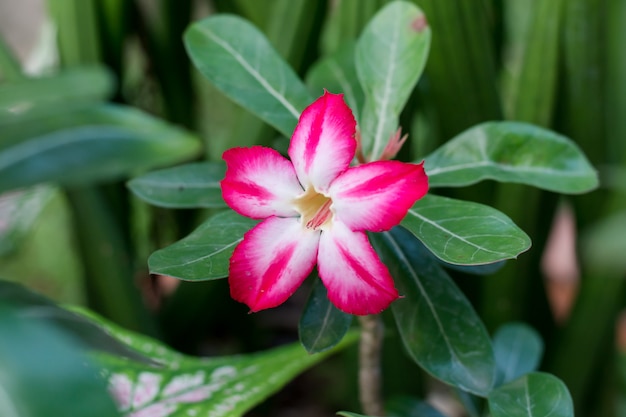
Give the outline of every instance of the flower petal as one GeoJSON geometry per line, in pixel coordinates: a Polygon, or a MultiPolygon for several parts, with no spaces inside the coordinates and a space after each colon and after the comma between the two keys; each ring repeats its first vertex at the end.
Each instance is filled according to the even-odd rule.
{"type": "Polygon", "coordinates": [[[396,161],[377,161],[350,168],[342,174],[331,184],[328,194],[334,203],[331,208],[334,212],[336,220],[343,223],[351,230],[360,230],[379,231],[388,230],[400,223],[410,208],[417,200],[425,195],[428,189],[428,180],[423,168],[423,164],[413,164],[396,161]]]}
{"type": "Polygon", "coordinates": [[[338,308],[346,313],[358,315],[376,314],[388,307],[390,303],[399,297],[392,278],[386,267],[381,261],[369,242],[365,232],[353,232],[340,222],[334,222],[330,231],[323,232],[320,240],[318,256],[318,271],[321,278],[328,291],[329,300],[338,308]]]}
{"type": "Polygon", "coordinates": [[[259,219],[271,216],[291,217],[299,215],[293,207],[292,202],[295,197],[303,192],[297,178],[292,163],[274,150],[259,146],[248,148],[234,148],[224,152],[223,157],[227,165],[226,177],[221,181],[222,194],[225,201],[232,209],[244,216],[259,219]]]}
{"type": "Polygon", "coordinates": [[[253,312],[277,306],[283,303],[301,284],[310,273],[315,265],[320,233],[301,228],[299,218],[286,218],[270,217],[259,224],[245,234],[243,240],[236,248],[230,260],[229,281],[231,296],[236,300],[247,304],[253,312]]]}
{"type": "Polygon", "coordinates": [[[354,157],[357,143],[354,137],[356,130],[356,122],[351,110],[345,103],[342,94],[335,95],[325,91],[324,95],[319,98],[304,110],[301,115],[291,140],[288,152],[301,184],[305,187],[312,185],[320,192],[325,192],[331,181],[347,168],[354,157]]]}

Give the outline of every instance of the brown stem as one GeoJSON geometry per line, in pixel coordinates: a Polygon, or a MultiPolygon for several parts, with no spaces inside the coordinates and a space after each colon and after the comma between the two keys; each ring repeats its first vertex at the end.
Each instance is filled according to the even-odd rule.
{"type": "Polygon", "coordinates": [[[383,404],[381,394],[381,374],[380,361],[384,328],[379,316],[373,315],[359,317],[361,328],[361,334],[359,350],[359,394],[361,406],[364,413],[369,416],[384,416],[383,404]]]}

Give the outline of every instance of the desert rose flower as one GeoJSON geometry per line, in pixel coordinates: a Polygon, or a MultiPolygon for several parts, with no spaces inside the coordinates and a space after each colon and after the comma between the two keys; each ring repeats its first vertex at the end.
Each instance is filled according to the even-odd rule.
{"type": "Polygon", "coordinates": [[[264,220],[245,234],[230,259],[229,282],[232,298],[248,305],[253,312],[281,305],[294,292],[317,265],[319,276],[327,289],[329,300],[343,312],[359,315],[379,313],[399,296],[389,272],[369,243],[366,231],[378,232],[388,230],[400,223],[410,207],[428,191],[428,181],[422,165],[392,161],[376,161],[350,167],[356,151],[356,124],[353,114],[341,96],[326,92],[303,111],[291,139],[288,160],[273,149],[259,146],[229,149],[223,156],[228,168],[221,184],[224,199],[231,208],[243,216],[264,220]]]}

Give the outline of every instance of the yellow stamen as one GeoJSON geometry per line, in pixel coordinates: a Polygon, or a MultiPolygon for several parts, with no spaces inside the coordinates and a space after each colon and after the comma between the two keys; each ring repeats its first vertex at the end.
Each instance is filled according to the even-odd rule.
{"type": "Polygon", "coordinates": [[[301,215],[302,223],[306,228],[315,230],[322,229],[331,224],[333,215],[331,208],[332,204],[332,200],[328,197],[321,193],[317,192],[313,186],[308,186],[304,194],[294,200],[293,203],[296,209],[301,215]]]}

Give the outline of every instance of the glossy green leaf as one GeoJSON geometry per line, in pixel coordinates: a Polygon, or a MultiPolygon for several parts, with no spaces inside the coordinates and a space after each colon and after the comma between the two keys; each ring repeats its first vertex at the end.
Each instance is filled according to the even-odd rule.
{"type": "Polygon", "coordinates": [[[5,417],[40,416],[83,416],[87,417],[118,416],[115,406],[108,394],[105,383],[99,375],[97,369],[85,354],[79,343],[56,327],[28,316],[22,310],[3,300],[0,304],[0,361],[2,368],[0,375],[0,415],[5,417]]]}
{"type": "Polygon", "coordinates": [[[360,414],[344,411],[339,411],[341,412],[337,412],[337,415],[345,417],[371,417],[360,414]]]}
{"type": "Polygon", "coordinates": [[[449,141],[426,158],[425,167],[431,187],[466,186],[486,179],[530,185],[547,190],[563,193],[581,193],[594,189],[598,184],[597,174],[577,145],[567,138],[551,131],[525,123],[524,122],[489,122],[470,128],[449,141]]]}
{"type": "Polygon", "coordinates": [[[0,122],[17,115],[27,117],[49,113],[65,112],[72,108],[77,108],[94,102],[103,100],[112,94],[114,86],[113,78],[110,72],[102,67],[77,67],[63,71],[53,76],[37,78],[24,78],[14,82],[0,84],[0,122]]]}
{"type": "Polygon", "coordinates": [[[498,370],[498,383],[500,384],[509,382],[523,375],[536,370],[541,360],[543,352],[543,343],[541,337],[533,328],[521,323],[512,323],[503,326],[497,330],[493,338],[493,344],[496,363],[498,370]]]}
{"type": "Polygon", "coordinates": [[[303,371],[321,361],[329,355],[354,343],[358,337],[358,333],[351,333],[333,350],[311,356],[297,343],[283,346],[255,354],[207,358],[197,358],[183,355],[172,350],[162,343],[144,336],[124,330],[91,314],[91,319],[97,321],[108,332],[131,347],[159,362],[159,367],[137,363],[111,355],[100,354],[95,357],[103,368],[111,392],[124,415],[154,415],[176,417],[195,415],[233,417],[241,416],[247,411],[271,395],[303,371]]]}
{"type": "Polygon", "coordinates": [[[359,121],[364,154],[371,160],[378,160],[389,138],[398,128],[399,116],[422,72],[426,62],[430,46],[431,32],[423,12],[416,5],[403,1],[396,1],[389,4],[376,14],[364,30],[357,43],[355,59],[358,77],[365,93],[365,105],[359,121]]]}
{"type": "Polygon", "coordinates": [[[220,162],[203,162],[201,163],[193,163],[151,172],[130,180],[127,184],[130,190],[146,202],[157,206],[171,208],[221,208],[226,206],[222,198],[220,182],[224,177],[225,171],[225,164],[220,162]]]}
{"type": "Polygon", "coordinates": [[[396,226],[392,231],[371,235],[372,243],[393,276],[398,290],[404,297],[391,304],[398,329],[405,347],[413,359],[423,368],[433,376],[447,383],[466,391],[483,396],[489,392],[494,382],[496,371],[494,355],[489,337],[483,324],[467,299],[424,246],[406,230],[396,226]]]}
{"type": "Polygon", "coordinates": [[[324,88],[333,93],[343,93],[347,105],[352,109],[353,113],[358,120],[364,101],[364,93],[357,76],[355,64],[355,44],[349,43],[342,47],[330,56],[324,58],[318,62],[309,70],[306,80],[310,90],[316,95],[321,93],[324,88]]]}
{"type": "Polygon", "coordinates": [[[237,244],[243,240],[243,235],[255,225],[257,221],[239,215],[229,210],[211,217],[189,235],[183,239],[167,247],[154,252],[148,259],[150,273],[170,276],[185,280],[199,281],[216,279],[228,276],[229,260],[237,244]]]}
{"type": "Polygon", "coordinates": [[[388,417],[445,417],[444,415],[432,406],[424,401],[409,397],[396,397],[389,402],[386,407],[388,417]]]}
{"type": "Polygon", "coordinates": [[[27,186],[42,182],[54,182],[63,185],[82,185],[113,179],[163,165],[173,164],[192,157],[200,151],[200,142],[192,134],[129,107],[102,105],[39,120],[35,123],[22,123],[19,119],[2,126],[5,140],[0,143],[0,191],[27,186]]]}
{"type": "Polygon", "coordinates": [[[295,73],[273,48],[262,33],[248,22],[236,16],[224,15],[216,15],[192,24],[187,30],[184,36],[185,45],[194,64],[211,83],[231,99],[280,131],[283,135],[290,137],[294,129],[301,111],[312,102],[313,98],[295,73]]]}
{"type": "Polygon", "coordinates": [[[566,386],[555,376],[543,373],[531,373],[492,391],[488,397],[489,408],[493,417],[573,417],[574,413],[572,400],[566,386]]]}
{"type": "Polygon", "coordinates": [[[490,263],[512,258],[527,250],[531,246],[530,238],[511,221],[507,216],[495,209],[481,204],[432,195],[428,194],[420,200],[411,208],[401,224],[416,236],[440,259],[451,264],[474,265],[490,263]]]}
{"type": "Polygon", "coordinates": [[[324,351],[333,347],[338,344],[349,330],[352,320],[352,315],[344,313],[335,307],[329,300],[327,296],[327,291],[320,279],[316,277],[314,281],[311,293],[299,322],[298,330],[300,342],[309,353],[316,353],[324,351]]]}
{"type": "Polygon", "coordinates": [[[447,269],[462,272],[466,274],[477,275],[490,275],[495,273],[502,269],[506,265],[506,261],[501,261],[487,264],[473,265],[460,265],[447,263],[438,258],[438,261],[447,269]]]}

